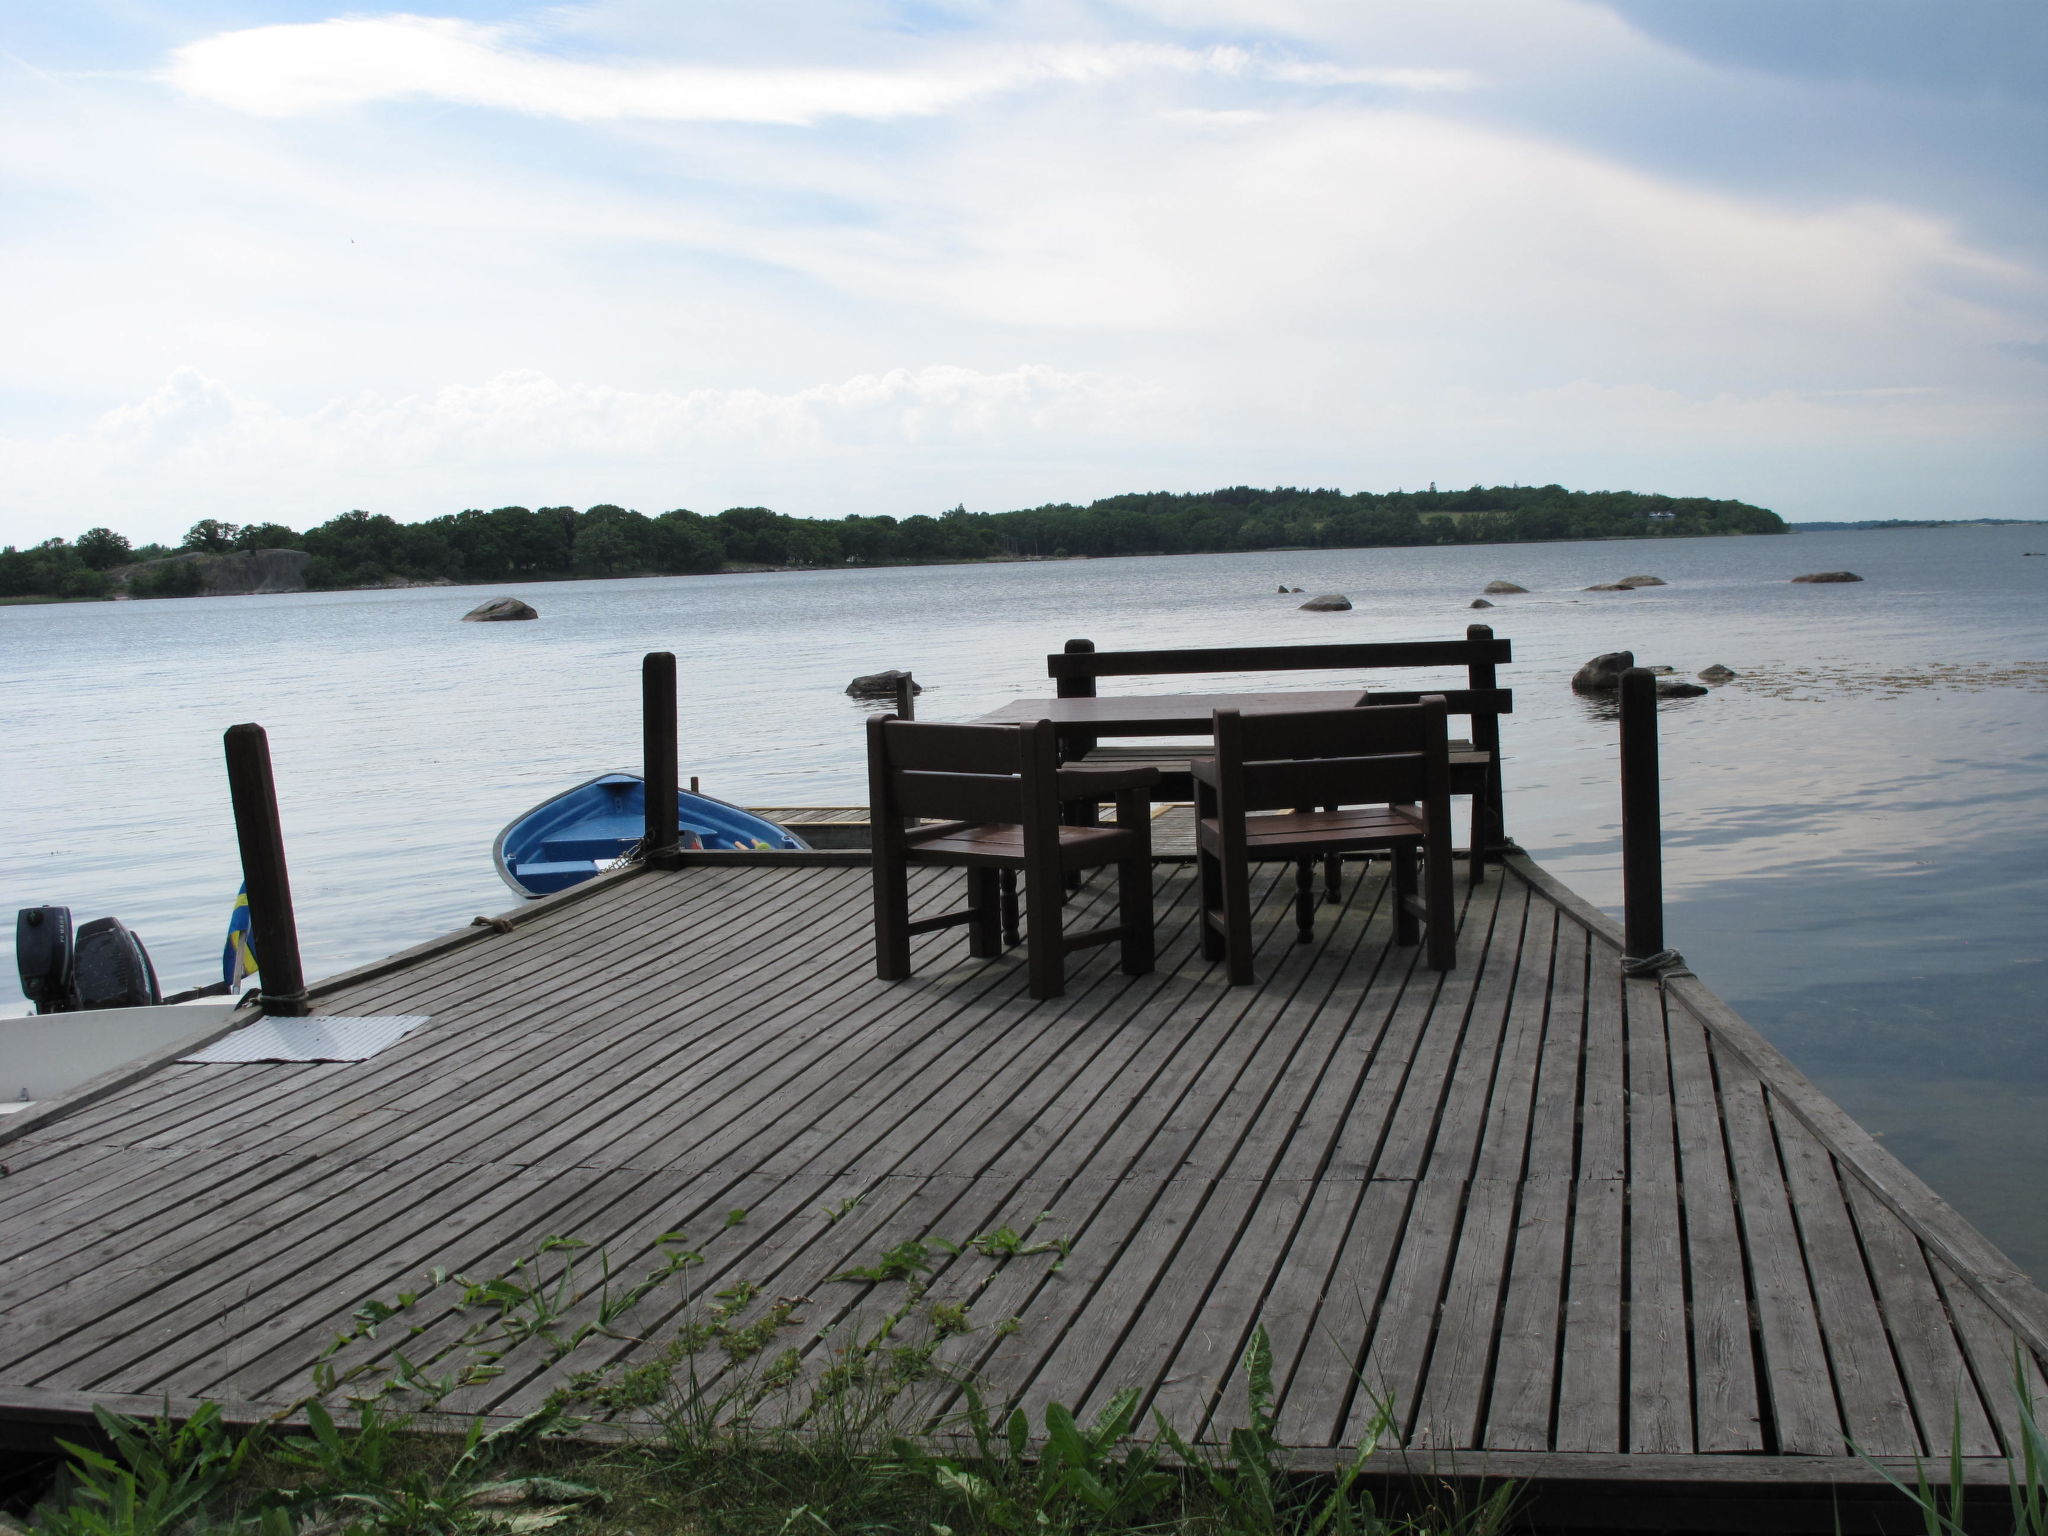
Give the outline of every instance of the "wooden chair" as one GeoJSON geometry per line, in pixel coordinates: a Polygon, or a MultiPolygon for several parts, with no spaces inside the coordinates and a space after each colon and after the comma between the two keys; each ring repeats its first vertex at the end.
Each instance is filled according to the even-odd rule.
{"type": "Polygon", "coordinates": [[[1450,792],[1445,701],[1433,695],[1416,703],[1344,710],[1243,715],[1233,709],[1214,712],[1216,757],[1190,762],[1197,796],[1197,844],[1202,886],[1204,955],[1227,960],[1230,984],[1252,983],[1249,863],[1285,859],[1297,864],[1296,908],[1299,943],[1313,938],[1313,863],[1324,860],[1327,901],[1340,899],[1338,858],[1345,852],[1385,848],[1393,851],[1397,942],[1417,943],[1418,918],[1427,929],[1429,966],[1446,971],[1455,965],[1455,915],[1451,861],[1450,792]],[[1423,893],[1418,900],[1415,859],[1423,856],[1423,893]]]}
{"type": "Polygon", "coordinates": [[[1002,901],[1000,878],[1022,872],[1029,995],[1040,1000],[1062,995],[1067,953],[1096,944],[1118,942],[1124,974],[1148,974],[1154,964],[1149,790],[1158,775],[1152,768],[1059,768],[1052,722],[997,726],[914,723],[887,714],[868,721],[877,976],[889,981],[911,975],[910,940],[914,935],[953,926],[968,926],[970,955],[991,959],[1017,940],[1014,904],[1002,901]],[[1064,878],[1069,872],[1116,864],[1119,884],[1118,922],[1086,933],[1066,933],[1063,928],[1064,878]],[[908,916],[908,869],[917,865],[964,867],[969,875],[966,907],[913,921],[908,916]],[[1114,798],[1117,818],[1113,827],[1061,825],[1061,800],[1114,798]],[[943,818],[935,825],[905,825],[911,818],[943,818]]]}

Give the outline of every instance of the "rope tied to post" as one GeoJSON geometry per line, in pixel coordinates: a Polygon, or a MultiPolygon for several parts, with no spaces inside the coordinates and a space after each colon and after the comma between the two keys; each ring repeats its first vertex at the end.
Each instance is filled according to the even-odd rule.
{"type": "Polygon", "coordinates": [[[1637,979],[1646,978],[1662,980],[1675,975],[1693,976],[1679,952],[1669,948],[1665,948],[1643,957],[1623,957],[1620,964],[1622,973],[1626,978],[1637,979]]]}

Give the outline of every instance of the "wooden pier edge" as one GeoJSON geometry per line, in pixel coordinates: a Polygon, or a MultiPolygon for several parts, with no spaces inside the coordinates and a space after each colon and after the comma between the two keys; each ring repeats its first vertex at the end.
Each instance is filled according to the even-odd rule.
{"type": "Polygon", "coordinates": [[[594,877],[547,896],[525,902],[502,913],[483,916],[464,927],[455,929],[393,954],[335,974],[310,985],[309,995],[317,998],[362,982],[395,974],[425,960],[503,934],[567,907],[616,889],[619,885],[646,874],[645,866],[635,863],[594,877]]]}
{"type": "MultiPolygon", "coordinates": [[[[1782,1102],[1927,1246],[1951,1265],[1978,1296],[2035,1354],[2048,1355],[2048,1299],[2027,1275],[1819,1089],[1759,1031],[1690,972],[1664,975],[1661,989],[1746,1063],[1782,1102]]],[[[1625,942],[1621,925],[1523,854],[1508,855],[1503,862],[1533,888],[1620,950],[1625,942]]]]}
{"type": "MultiPolygon", "coordinates": [[[[1370,1477],[1557,1485],[1582,1484],[1639,1490],[1645,1483],[1671,1486],[1689,1497],[1704,1489],[1732,1486],[1789,1491],[1842,1487],[1874,1492],[1890,1488],[1890,1478],[1911,1486],[1924,1470],[1938,1487],[1947,1485],[1948,1464],[1942,1457],[1932,1464],[1902,1457],[1472,1451],[1378,1450],[1362,1464],[1370,1477]]],[[[181,1422],[210,1404],[225,1424],[239,1428],[308,1423],[303,1409],[279,1404],[133,1393],[114,1393],[0,1385],[0,1449],[15,1440],[40,1444],[50,1433],[92,1428],[97,1407],[142,1420],[165,1418],[181,1422]]],[[[641,1443],[660,1433],[652,1424],[614,1420],[570,1420],[553,1440],[597,1446],[641,1443]]],[[[419,1412],[408,1417],[410,1425],[431,1432],[464,1433],[477,1423],[491,1431],[518,1423],[520,1414],[419,1412]]],[[[1359,1463],[1355,1449],[1293,1448],[1281,1452],[1287,1471],[1330,1475],[1359,1463]]],[[[2005,1457],[1964,1457],[1963,1484],[1972,1489],[2006,1489],[2015,1467],[2005,1457]]],[[[971,1456],[976,1446],[967,1434],[941,1432],[927,1438],[938,1449],[971,1456]]],[[[1172,1465],[1178,1458],[1161,1446],[1162,1459],[1172,1465]]]]}
{"type": "MultiPolygon", "coordinates": [[[[637,862],[581,882],[566,889],[483,918],[393,954],[335,974],[310,985],[308,994],[316,998],[365,981],[396,974],[415,964],[526,925],[570,905],[599,896],[649,872],[637,862]]],[[[867,865],[870,857],[865,849],[812,849],[764,852],[732,850],[690,850],[679,855],[682,867],[773,863],[789,865],[867,865]]]]}

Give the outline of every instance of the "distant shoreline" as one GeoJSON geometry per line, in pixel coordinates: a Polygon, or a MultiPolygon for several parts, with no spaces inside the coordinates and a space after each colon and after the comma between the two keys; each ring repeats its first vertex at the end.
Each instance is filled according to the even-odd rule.
{"type": "MultiPolygon", "coordinates": [[[[1188,555],[1275,555],[1333,553],[1340,549],[1398,549],[1430,546],[1394,545],[1321,546],[1291,545],[1251,550],[1176,551],[1134,551],[1108,555],[1084,554],[1061,555],[999,554],[830,565],[733,561],[716,570],[687,572],[641,571],[604,576],[540,573],[484,579],[415,579],[258,592],[229,590],[135,596],[123,591],[100,596],[63,596],[43,594],[0,596],[0,607],[160,600],[176,596],[291,596],[322,592],[357,592],[436,588],[497,588],[589,582],[948,567],[1083,562],[1111,559],[1173,558],[1188,555]]],[[[1935,520],[1882,520],[1787,523],[1786,533],[1816,533],[1976,527],[2048,527],[2048,519],[1982,518],[1935,520]]],[[[1467,546],[1493,548],[1579,543],[1661,543],[1676,538],[1724,538],[1757,536],[1739,532],[1675,535],[1649,532],[1631,535],[1598,535],[1574,539],[1510,539],[1467,546]]],[[[225,557],[185,553],[150,564],[184,563],[225,557]]]]}
{"type": "Polygon", "coordinates": [[[729,568],[832,569],[1051,558],[1459,545],[1786,532],[1776,512],[1732,499],[1517,485],[1441,491],[1433,484],[1422,493],[1237,486],[1195,493],[1142,492],[998,513],[968,512],[963,503],[938,515],[797,518],[763,507],[733,507],[709,517],[681,507],[651,517],[619,505],[475,508],[407,524],[357,508],[301,532],[278,522],[243,525],[202,517],[175,549],[154,543],[137,546],[109,527],[0,552],[0,595],[96,598],[122,593],[139,598],[378,588],[396,582],[461,584],[716,573],[729,568]]]}
{"type": "MultiPolygon", "coordinates": [[[[1344,550],[1447,547],[1391,544],[1332,546],[1290,545],[1248,550],[1154,551],[1060,555],[1002,554],[834,564],[776,564],[736,561],[709,571],[635,571],[603,576],[545,573],[467,580],[444,578],[390,580],[357,584],[260,590],[223,589],[135,594],[122,589],[99,596],[74,597],[39,595],[0,597],[0,606],[182,600],[193,597],[293,596],[333,592],[365,592],[419,589],[517,587],[565,583],[710,578],[762,574],[833,573],[857,571],[1021,564],[1087,563],[1101,560],[1336,553],[1344,550]]],[[[1735,538],[1765,536],[1733,531],[1722,533],[1599,535],[1580,538],[1479,541],[1463,547],[1505,548],[1559,544],[1628,543],[1665,543],[1684,538],[1735,538]]],[[[153,566],[235,560],[236,555],[210,555],[188,552],[124,569],[121,574],[153,566]]]]}
{"type": "Polygon", "coordinates": [[[1841,532],[1846,531],[1872,531],[1956,527],[2048,526],[2048,519],[2000,518],[1977,518],[1971,519],[1919,520],[1901,519],[1793,522],[1786,525],[1790,532],[1815,531],[1841,532]]]}

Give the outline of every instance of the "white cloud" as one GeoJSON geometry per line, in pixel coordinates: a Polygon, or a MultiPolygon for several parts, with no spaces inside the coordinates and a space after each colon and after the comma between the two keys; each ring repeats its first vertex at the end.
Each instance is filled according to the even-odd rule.
{"type": "MultiPolygon", "coordinates": [[[[369,395],[290,412],[189,368],[78,432],[0,439],[0,538],[21,543],[106,522],[138,538],[173,538],[200,515],[312,525],[354,505],[414,520],[474,505],[620,502],[650,510],[763,503],[805,516],[928,511],[960,500],[989,511],[1139,488],[1198,489],[1226,483],[1312,483],[1364,488],[1400,483],[1541,480],[1748,497],[1805,517],[1827,511],[1846,459],[1890,476],[1906,499],[1937,485],[1994,513],[2013,505],[1988,501],[2042,402],[1930,389],[1686,393],[1668,388],[1577,382],[1526,390],[1357,373],[1334,386],[1302,390],[1268,379],[1268,399],[1250,401],[1241,379],[1203,369],[1160,378],[1088,376],[1026,364],[996,373],[952,366],[897,369],[794,390],[639,391],[559,380],[531,369],[400,398],[369,395]]],[[[1857,502],[1866,515],[1889,504],[1864,492],[1857,502]]]]}
{"type": "Polygon", "coordinates": [[[0,437],[0,474],[9,513],[34,521],[9,539],[30,540],[34,528],[109,520],[100,509],[116,502],[150,515],[157,526],[129,530],[146,537],[180,531],[200,504],[223,516],[315,523],[353,504],[422,517],[484,500],[536,499],[529,486],[563,484],[562,499],[588,501],[623,481],[646,488],[645,500],[672,504],[727,485],[734,500],[758,500],[763,481],[790,482],[777,466],[804,460],[817,475],[807,486],[822,493],[827,464],[876,451],[941,457],[1018,453],[1041,441],[1064,453],[1078,440],[1115,437],[1149,412],[1153,390],[1030,364],[995,373],[936,365],[860,376],[783,393],[746,388],[661,392],[562,382],[530,369],[393,400],[370,395],[293,414],[190,368],[180,368],[147,397],[106,412],[86,430],[38,439],[0,437]]]}
{"type": "Polygon", "coordinates": [[[1104,85],[1144,73],[1261,77],[1289,84],[1373,86],[1405,91],[1460,90],[1475,83],[1469,70],[1360,66],[1265,58],[1238,48],[1123,43],[951,48],[906,68],[873,69],[588,63],[519,48],[510,29],[449,18],[394,15],[264,27],[221,34],[178,49],[165,78],[183,92],[238,111],[281,118],[408,96],[580,121],[639,119],[803,125],[834,117],[880,120],[942,113],[977,98],[1044,84],[1104,85]]]}
{"type": "MultiPolygon", "coordinates": [[[[0,193],[18,213],[0,239],[5,538],[158,517],[175,533],[203,511],[308,522],[352,504],[414,517],[492,501],[765,502],[800,512],[1020,505],[1149,485],[1552,478],[1772,499],[1796,484],[1867,512],[1898,492],[1911,453],[1965,482],[2035,484],[2043,279],[2030,254],[2000,254],[1964,214],[1872,167],[1838,185],[1776,184],[1755,155],[1737,176],[1685,171],[1579,129],[1579,106],[1623,93],[1651,128],[1667,94],[1703,134],[1755,134],[1756,82],[1719,79],[1576,0],[1430,1],[1128,0],[1124,10],[1025,0],[921,28],[884,1],[762,0],[762,7],[671,7],[614,0],[543,10],[529,27],[385,15],[227,33],[182,48],[159,77],[39,75],[0,99],[0,193]]],[[[1817,125],[1854,126],[1804,97],[1817,125]]]]}
{"type": "Polygon", "coordinates": [[[1098,339],[1107,334],[1197,338],[1323,382],[1390,370],[1422,383],[1484,379],[1522,389],[1588,376],[1617,383],[1657,382],[1690,394],[1948,383],[1974,368],[2048,292],[2039,271],[1977,249],[1939,218],[1875,202],[1787,206],[1663,180],[1573,147],[1418,111],[1344,108],[1255,118],[1169,115],[1165,127],[1040,110],[979,130],[895,188],[893,216],[855,230],[768,232],[757,248],[823,281],[887,302],[944,302],[988,321],[1098,339]]]}
{"type": "Polygon", "coordinates": [[[1327,62],[1274,62],[1263,71],[1268,78],[1283,83],[1322,86],[1362,85],[1386,87],[1419,92],[1471,90],[1478,82],[1473,71],[1461,69],[1351,67],[1327,62]]]}

